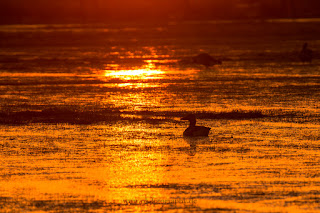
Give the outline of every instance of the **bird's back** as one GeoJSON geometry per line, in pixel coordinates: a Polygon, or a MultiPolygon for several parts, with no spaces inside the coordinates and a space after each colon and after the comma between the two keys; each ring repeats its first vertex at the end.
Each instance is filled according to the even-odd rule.
{"type": "Polygon", "coordinates": [[[221,64],[221,61],[214,59],[213,57],[206,53],[202,53],[194,57],[193,58],[194,63],[201,64],[208,67],[216,64],[221,64]]]}
{"type": "Polygon", "coordinates": [[[199,136],[208,136],[209,132],[211,128],[202,126],[192,126],[188,127],[184,132],[183,135],[186,136],[192,136],[190,137],[199,136]]]}

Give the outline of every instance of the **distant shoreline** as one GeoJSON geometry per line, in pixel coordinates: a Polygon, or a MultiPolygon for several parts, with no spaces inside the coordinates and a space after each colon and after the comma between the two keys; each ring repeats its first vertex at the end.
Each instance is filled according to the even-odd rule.
{"type": "Polygon", "coordinates": [[[253,19],[211,19],[205,20],[201,19],[197,20],[169,20],[163,21],[165,20],[159,21],[155,20],[143,21],[131,21],[127,20],[119,21],[106,21],[80,22],[72,22],[74,21],[66,22],[32,22],[16,23],[12,22],[2,23],[0,21],[0,26],[13,26],[24,25],[22,26],[33,25],[54,26],[75,25],[84,26],[88,25],[89,26],[93,25],[97,26],[101,25],[166,25],[187,24],[191,24],[189,25],[196,24],[236,24],[243,23],[241,24],[252,23],[316,23],[320,22],[320,17],[318,18],[271,18],[261,19],[257,18],[253,19]]]}

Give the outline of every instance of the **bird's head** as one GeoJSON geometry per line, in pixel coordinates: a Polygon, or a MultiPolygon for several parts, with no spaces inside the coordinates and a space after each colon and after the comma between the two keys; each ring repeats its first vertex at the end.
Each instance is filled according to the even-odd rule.
{"type": "Polygon", "coordinates": [[[217,64],[222,64],[222,61],[217,59],[215,62],[217,64]]]}

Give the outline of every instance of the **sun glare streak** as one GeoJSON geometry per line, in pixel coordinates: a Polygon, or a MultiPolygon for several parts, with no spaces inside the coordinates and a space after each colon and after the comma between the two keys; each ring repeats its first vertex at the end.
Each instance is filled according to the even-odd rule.
{"type": "Polygon", "coordinates": [[[125,79],[146,79],[155,78],[154,74],[155,75],[162,74],[162,71],[155,70],[137,69],[135,70],[123,70],[107,72],[106,71],[105,76],[109,77],[113,77],[125,79]]]}
{"type": "Polygon", "coordinates": [[[126,80],[143,79],[156,79],[160,77],[158,76],[164,73],[164,71],[158,70],[155,69],[155,66],[150,59],[145,61],[149,64],[140,69],[119,70],[105,70],[105,77],[117,78],[126,80]]]}

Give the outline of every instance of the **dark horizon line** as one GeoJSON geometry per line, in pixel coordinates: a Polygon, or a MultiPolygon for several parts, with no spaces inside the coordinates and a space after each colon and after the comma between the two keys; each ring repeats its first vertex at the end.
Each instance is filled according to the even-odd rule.
{"type": "Polygon", "coordinates": [[[7,20],[4,19],[0,20],[0,25],[8,25],[29,24],[114,24],[121,23],[154,24],[172,23],[176,22],[181,23],[185,22],[186,23],[195,21],[204,22],[216,21],[219,22],[226,22],[230,23],[235,22],[235,23],[240,22],[270,22],[274,20],[291,20],[294,22],[295,20],[304,19],[313,20],[320,19],[320,16],[311,16],[313,17],[305,16],[299,17],[253,17],[231,18],[199,18],[181,19],[159,18],[151,18],[147,20],[142,18],[130,19],[122,18],[124,19],[103,19],[95,18],[83,20],[79,19],[72,18],[64,19],[30,19],[16,20],[18,19],[12,20],[13,19],[7,20]]]}

